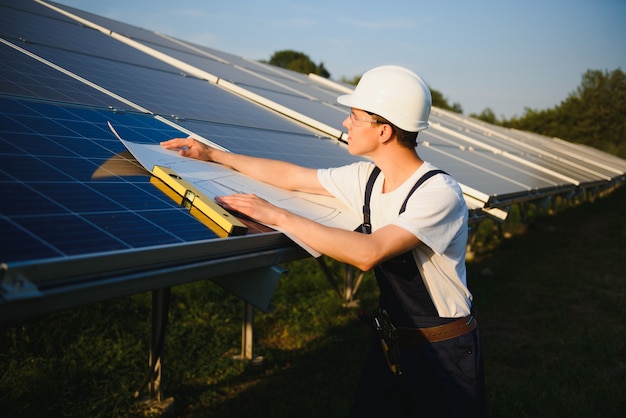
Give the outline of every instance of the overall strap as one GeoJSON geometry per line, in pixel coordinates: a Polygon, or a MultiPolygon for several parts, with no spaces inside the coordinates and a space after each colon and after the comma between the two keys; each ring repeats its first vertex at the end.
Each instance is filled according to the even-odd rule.
{"type": "MultiPolygon", "coordinates": [[[[365,198],[363,208],[363,223],[361,226],[362,233],[368,234],[371,233],[370,207],[369,207],[373,186],[376,179],[381,171],[376,165],[370,176],[366,185],[365,194],[365,198]]],[[[448,174],[442,170],[431,170],[426,173],[413,185],[401,207],[399,214],[403,213],[406,209],[406,206],[411,195],[428,179],[437,174],[448,174]]]]}
{"type": "Polygon", "coordinates": [[[417,181],[409,192],[399,212],[400,215],[406,210],[406,206],[410,197],[421,185],[423,183],[427,180],[433,176],[437,174],[448,174],[442,170],[431,170],[426,173],[417,181]]]}
{"type": "Polygon", "coordinates": [[[363,223],[361,227],[362,233],[366,234],[370,234],[371,232],[370,209],[369,204],[374,183],[381,171],[379,167],[375,166],[370,176],[366,185],[365,195],[365,199],[363,207],[363,223]]]}

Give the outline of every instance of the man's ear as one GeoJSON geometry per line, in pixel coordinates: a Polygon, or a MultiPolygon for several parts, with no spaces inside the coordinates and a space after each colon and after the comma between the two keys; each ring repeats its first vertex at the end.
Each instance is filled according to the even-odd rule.
{"type": "Polygon", "coordinates": [[[379,138],[381,142],[382,143],[386,143],[393,139],[395,137],[394,135],[394,131],[389,124],[382,124],[380,125],[379,126],[379,138]]]}

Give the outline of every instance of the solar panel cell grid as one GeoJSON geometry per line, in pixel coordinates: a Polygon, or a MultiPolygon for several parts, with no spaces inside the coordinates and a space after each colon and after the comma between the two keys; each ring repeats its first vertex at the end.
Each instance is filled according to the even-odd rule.
{"type": "Polygon", "coordinates": [[[147,66],[165,71],[171,71],[172,67],[156,59],[144,59],[144,55],[131,48],[126,46],[102,33],[73,21],[64,21],[35,13],[24,12],[15,10],[10,13],[0,17],[0,36],[15,42],[26,42],[23,46],[34,45],[54,48],[69,51],[81,51],[86,55],[97,56],[112,61],[121,61],[137,65],[147,66]]]}
{"type": "Polygon", "coordinates": [[[246,86],[252,86],[263,89],[286,93],[287,92],[302,97],[308,96],[312,98],[326,100],[334,104],[337,92],[328,90],[320,86],[311,86],[308,76],[274,67],[201,45],[197,45],[186,41],[172,41],[167,35],[162,36],[152,31],[110,19],[57,3],[49,2],[58,7],[107,29],[131,38],[157,50],[203,69],[224,79],[246,86]],[[244,71],[240,68],[249,69],[252,73],[244,71]],[[275,83],[281,84],[286,87],[278,87],[275,83]],[[268,82],[267,78],[273,82],[268,82]]]}
{"type": "Polygon", "coordinates": [[[111,106],[119,108],[129,107],[110,96],[90,88],[86,88],[84,83],[52,69],[48,66],[4,44],[0,44],[0,92],[8,94],[26,97],[33,97],[71,103],[101,106],[111,106]]]}
{"type": "Polygon", "coordinates": [[[4,118],[13,122],[0,127],[0,194],[0,216],[4,230],[0,243],[0,262],[30,260],[45,257],[63,257],[103,251],[111,251],[216,238],[216,234],[192,217],[186,209],[169,199],[151,183],[148,174],[135,163],[125,160],[132,168],[120,174],[115,170],[120,164],[109,165],[112,160],[124,161],[116,154],[124,152],[124,147],[109,131],[106,123],[108,119],[121,126],[125,126],[133,139],[158,141],[181,133],[148,115],[114,112],[110,110],[64,106],[57,104],[0,97],[0,109],[4,109],[4,118]]]}
{"type": "Polygon", "coordinates": [[[10,16],[14,16],[15,11],[24,12],[28,12],[37,15],[46,16],[61,21],[72,22],[72,20],[42,6],[34,1],[14,0],[0,0],[0,8],[4,9],[1,14],[10,16]]]}
{"type": "MultiPolygon", "coordinates": [[[[141,106],[148,108],[151,112],[162,115],[173,115],[187,119],[196,119],[236,125],[298,133],[311,133],[311,130],[286,118],[250,102],[205,81],[190,77],[184,77],[177,73],[160,71],[119,62],[115,62],[96,57],[29,44],[29,50],[60,65],[65,68],[141,106]]],[[[112,39],[105,39],[106,42],[117,42],[112,39]]]]}
{"type": "Polygon", "coordinates": [[[206,123],[194,121],[179,121],[178,124],[234,152],[268,158],[275,158],[310,167],[326,167],[342,165],[357,161],[364,158],[352,156],[347,152],[346,145],[330,138],[321,138],[308,134],[296,135],[279,131],[252,129],[238,126],[206,123]]]}

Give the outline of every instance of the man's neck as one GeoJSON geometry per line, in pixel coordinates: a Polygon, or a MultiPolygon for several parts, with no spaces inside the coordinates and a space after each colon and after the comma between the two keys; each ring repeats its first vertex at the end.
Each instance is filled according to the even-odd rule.
{"type": "Polygon", "coordinates": [[[386,193],[393,191],[405,182],[415,171],[421,167],[424,162],[414,150],[403,149],[396,152],[390,152],[373,160],[381,170],[384,176],[385,180],[383,187],[383,192],[386,193]]]}

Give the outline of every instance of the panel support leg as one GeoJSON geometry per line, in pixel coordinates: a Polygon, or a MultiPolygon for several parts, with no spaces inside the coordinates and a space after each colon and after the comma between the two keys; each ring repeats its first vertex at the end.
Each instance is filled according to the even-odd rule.
{"type": "Polygon", "coordinates": [[[254,334],[254,306],[244,301],[243,306],[242,331],[241,346],[241,354],[234,357],[235,359],[242,360],[248,360],[253,362],[253,364],[260,364],[263,360],[263,356],[254,356],[254,346],[253,342],[254,334]]]}
{"type": "Polygon", "coordinates": [[[142,383],[134,395],[137,400],[144,388],[147,388],[147,396],[140,401],[144,410],[152,414],[168,413],[173,411],[174,403],[174,399],[170,398],[164,399],[161,386],[162,376],[162,356],[168,319],[171,288],[167,288],[159,289],[152,291],[151,339],[149,357],[149,369],[142,383]]]}
{"type": "Polygon", "coordinates": [[[243,314],[242,329],[242,334],[241,355],[242,359],[249,360],[253,360],[253,348],[254,326],[254,310],[253,306],[248,303],[244,302],[243,314]]]}
{"type": "Polygon", "coordinates": [[[324,274],[335,291],[344,302],[344,306],[351,307],[357,307],[360,303],[354,297],[364,277],[365,273],[348,264],[344,264],[343,289],[338,285],[337,280],[332,272],[325,262],[323,257],[318,257],[317,259],[318,263],[324,274]]]}

